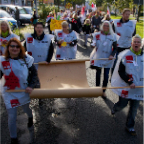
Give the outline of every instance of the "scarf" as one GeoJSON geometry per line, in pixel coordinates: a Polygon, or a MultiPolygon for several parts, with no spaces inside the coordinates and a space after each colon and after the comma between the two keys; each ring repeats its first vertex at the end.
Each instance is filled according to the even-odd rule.
{"type": "Polygon", "coordinates": [[[106,35],[110,34],[109,33],[109,31],[105,32],[105,31],[102,32],[106,35]]]}
{"type": "Polygon", "coordinates": [[[5,32],[1,32],[1,36],[5,38],[9,35],[9,31],[8,30],[5,32]]]}
{"type": "Polygon", "coordinates": [[[141,54],[142,50],[141,49],[137,52],[135,52],[132,48],[132,46],[130,49],[134,54],[139,55],[141,54]]]}

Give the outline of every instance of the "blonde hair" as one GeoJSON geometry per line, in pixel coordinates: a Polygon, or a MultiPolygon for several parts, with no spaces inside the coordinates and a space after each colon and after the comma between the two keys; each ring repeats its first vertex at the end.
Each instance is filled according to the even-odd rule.
{"type": "Polygon", "coordinates": [[[64,26],[68,26],[68,22],[64,21],[63,21],[61,25],[64,26]]]}
{"type": "Polygon", "coordinates": [[[142,44],[142,39],[141,38],[137,33],[136,35],[132,37],[132,43],[135,38],[139,38],[141,41],[142,44]]]}
{"type": "Polygon", "coordinates": [[[106,22],[109,26],[109,32],[112,36],[114,33],[112,27],[112,26],[109,21],[104,21],[102,24],[100,29],[102,30],[100,31],[103,31],[103,27],[106,22]]]}
{"type": "Polygon", "coordinates": [[[66,11],[63,15],[63,17],[67,16],[67,15],[66,11]]]}
{"type": "Polygon", "coordinates": [[[51,13],[50,11],[49,15],[53,15],[52,11],[51,13]]]}
{"type": "Polygon", "coordinates": [[[123,14],[128,11],[129,12],[131,12],[129,8],[124,8],[122,12],[122,14],[123,14]]]}
{"type": "Polygon", "coordinates": [[[107,20],[107,16],[109,16],[109,21],[111,19],[109,14],[106,14],[103,19],[103,20],[107,20]]]}
{"type": "Polygon", "coordinates": [[[1,20],[0,23],[0,36],[1,34],[1,24],[3,24],[3,23],[7,25],[9,34],[12,34],[12,32],[9,24],[8,21],[4,20],[1,20]]]}
{"type": "Polygon", "coordinates": [[[74,13],[72,18],[76,18],[74,17],[78,14],[74,13]]]}
{"type": "Polygon", "coordinates": [[[84,25],[88,23],[87,22],[88,20],[89,23],[88,24],[90,24],[90,20],[91,19],[86,19],[84,23],[84,25]]]}

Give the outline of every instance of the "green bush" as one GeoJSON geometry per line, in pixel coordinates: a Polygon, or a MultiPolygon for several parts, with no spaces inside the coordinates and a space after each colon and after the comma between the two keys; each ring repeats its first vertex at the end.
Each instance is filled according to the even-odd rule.
{"type": "Polygon", "coordinates": [[[56,13],[58,12],[58,8],[53,5],[54,6],[49,5],[41,4],[40,3],[38,13],[40,17],[39,20],[39,21],[44,23],[45,24],[47,16],[49,15],[49,12],[53,12],[54,9],[56,13]]]}

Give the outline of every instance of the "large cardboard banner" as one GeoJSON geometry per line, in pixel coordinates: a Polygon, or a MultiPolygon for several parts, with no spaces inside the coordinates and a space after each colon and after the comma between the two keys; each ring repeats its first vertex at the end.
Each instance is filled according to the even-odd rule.
{"type": "Polygon", "coordinates": [[[63,21],[64,21],[66,20],[61,20],[51,19],[50,28],[51,31],[54,31],[56,29],[62,29],[62,26],[61,25],[63,21]]]}
{"type": "Polygon", "coordinates": [[[97,97],[102,95],[102,88],[98,87],[89,87],[88,83],[87,82],[86,71],[85,64],[85,60],[71,60],[69,61],[54,61],[47,65],[45,64],[39,64],[38,71],[38,75],[40,80],[41,86],[41,88],[39,89],[34,89],[34,90],[30,96],[32,98],[62,98],[89,97],[97,97]]]}

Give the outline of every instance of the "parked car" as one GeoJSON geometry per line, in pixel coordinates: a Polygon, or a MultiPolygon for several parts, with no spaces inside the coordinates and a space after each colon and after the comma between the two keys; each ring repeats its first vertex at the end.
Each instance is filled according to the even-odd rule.
{"type": "Polygon", "coordinates": [[[4,10],[0,10],[0,20],[7,20],[7,21],[12,23],[12,28],[10,29],[14,30],[12,29],[19,27],[17,25],[17,21],[5,11],[4,10]]]}
{"type": "Polygon", "coordinates": [[[25,9],[19,6],[13,5],[0,5],[0,9],[2,9],[6,11],[8,7],[9,7],[11,14],[15,19],[15,14],[16,10],[15,7],[17,7],[19,9],[20,17],[19,21],[20,25],[27,23],[31,23],[30,19],[31,19],[32,16],[25,11],[25,9]]]}
{"type": "Polygon", "coordinates": [[[28,6],[23,6],[23,7],[27,13],[33,15],[33,12],[32,7],[28,6]]]}

